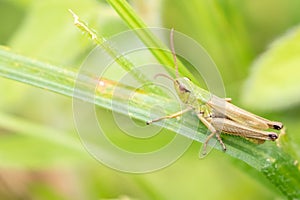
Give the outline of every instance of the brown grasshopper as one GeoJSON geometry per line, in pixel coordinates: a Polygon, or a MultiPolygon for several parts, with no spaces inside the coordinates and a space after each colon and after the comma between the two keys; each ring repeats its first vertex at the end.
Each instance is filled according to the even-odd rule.
{"type": "Polygon", "coordinates": [[[197,116],[200,120],[208,129],[211,133],[207,138],[203,145],[202,154],[205,155],[208,142],[215,134],[224,151],[226,151],[226,147],[220,136],[221,132],[232,135],[243,137],[255,143],[259,144],[263,143],[267,140],[275,141],[279,136],[274,132],[265,131],[268,129],[272,129],[279,130],[283,128],[283,124],[280,122],[271,121],[244,110],[230,103],[231,99],[227,98],[220,98],[199,87],[194,84],[186,77],[179,77],[177,61],[173,41],[173,29],[171,29],[170,41],[172,53],[176,70],[176,80],[164,74],[159,74],[156,76],[163,76],[173,81],[174,83],[174,87],[180,100],[186,105],[186,109],[170,115],[161,117],[147,122],[147,125],[165,119],[175,118],[189,111],[194,111],[197,116]]]}

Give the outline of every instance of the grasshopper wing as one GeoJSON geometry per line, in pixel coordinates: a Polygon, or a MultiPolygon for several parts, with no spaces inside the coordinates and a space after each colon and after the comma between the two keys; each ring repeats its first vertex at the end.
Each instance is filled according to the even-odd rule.
{"type": "Polygon", "coordinates": [[[216,96],[212,96],[211,100],[206,103],[210,106],[215,110],[220,113],[221,113],[228,118],[238,123],[242,124],[246,126],[249,126],[253,128],[261,130],[265,130],[269,128],[277,129],[281,129],[282,128],[282,124],[278,122],[273,122],[253,114],[234,105],[216,96]]]}

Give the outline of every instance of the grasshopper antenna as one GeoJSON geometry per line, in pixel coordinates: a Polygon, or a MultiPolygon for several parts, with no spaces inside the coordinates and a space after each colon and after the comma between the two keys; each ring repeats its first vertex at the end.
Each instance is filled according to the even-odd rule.
{"type": "Polygon", "coordinates": [[[179,78],[179,74],[178,69],[177,59],[174,46],[174,28],[172,28],[170,34],[170,45],[172,53],[175,66],[176,72],[176,78],[179,78]]]}
{"type": "Polygon", "coordinates": [[[159,73],[158,75],[157,73],[154,77],[155,79],[160,76],[164,77],[172,81],[173,81],[175,80],[171,77],[165,74],[159,73]]]}
{"type": "MultiPolygon", "coordinates": [[[[174,47],[174,28],[172,28],[170,34],[170,43],[171,51],[172,53],[175,66],[176,74],[176,78],[179,78],[179,74],[178,69],[177,59],[174,47]]],[[[165,74],[159,73],[158,75],[157,73],[154,77],[155,79],[160,76],[163,77],[164,77],[172,81],[176,81],[173,78],[165,74]]]]}
{"type": "MultiPolygon", "coordinates": [[[[179,78],[178,68],[176,55],[174,47],[174,28],[172,28],[170,34],[170,44],[171,50],[173,57],[174,62],[176,71],[176,78],[179,78]]],[[[173,81],[175,80],[171,77],[165,74],[159,73],[160,74],[156,74],[154,77],[155,79],[160,76],[163,77],[167,78],[172,81],[173,81]]]]}

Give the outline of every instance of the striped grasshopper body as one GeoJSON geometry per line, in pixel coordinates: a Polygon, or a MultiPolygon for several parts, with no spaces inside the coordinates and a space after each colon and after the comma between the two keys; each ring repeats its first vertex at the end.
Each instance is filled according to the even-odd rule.
{"type": "Polygon", "coordinates": [[[186,105],[186,109],[173,114],[155,119],[147,122],[148,125],[155,122],[165,119],[175,118],[189,111],[194,111],[197,116],[200,120],[208,129],[211,133],[207,138],[203,145],[202,154],[205,155],[208,142],[215,135],[225,152],[226,147],[220,136],[221,132],[232,135],[243,137],[258,144],[264,143],[267,140],[275,141],[278,137],[277,133],[266,131],[269,129],[279,130],[283,128],[283,124],[280,122],[271,121],[244,110],[230,103],[231,99],[226,99],[220,98],[195,85],[187,78],[178,77],[178,68],[173,43],[173,29],[171,32],[171,47],[176,68],[177,78],[175,79],[163,74],[157,74],[171,79],[174,83],[174,87],[180,100],[186,105]]]}

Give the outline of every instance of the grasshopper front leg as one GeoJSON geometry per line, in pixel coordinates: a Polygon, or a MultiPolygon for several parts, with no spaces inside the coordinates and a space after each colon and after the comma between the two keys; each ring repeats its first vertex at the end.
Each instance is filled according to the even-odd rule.
{"type": "Polygon", "coordinates": [[[145,123],[148,125],[152,124],[154,122],[160,121],[164,119],[168,119],[175,118],[187,112],[192,110],[194,108],[189,107],[185,109],[175,113],[171,115],[164,116],[159,118],[148,121],[145,123]]]}

